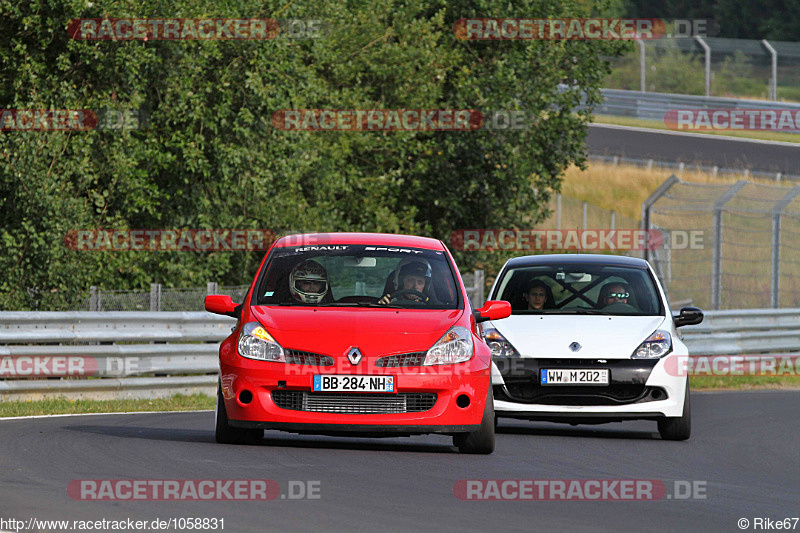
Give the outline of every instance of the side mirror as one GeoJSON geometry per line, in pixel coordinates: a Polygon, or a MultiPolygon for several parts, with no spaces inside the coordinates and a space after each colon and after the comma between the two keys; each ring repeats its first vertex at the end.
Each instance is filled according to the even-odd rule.
{"type": "Polygon", "coordinates": [[[704,314],[699,308],[693,307],[683,307],[681,310],[679,315],[673,315],[673,321],[676,328],[687,325],[693,325],[700,324],[704,318],[704,314]]]}
{"type": "Polygon", "coordinates": [[[510,316],[511,312],[511,306],[509,302],[500,300],[502,301],[489,301],[485,302],[484,306],[478,309],[474,310],[473,314],[477,323],[483,322],[487,320],[498,320],[510,316]]]}
{"type": "Polygon", "coordinates": [[[230,316],[235,318],[239,318],[241,309],[241,305],[236,305],[232,300],[231,296],[227,295],[210,295],[205,297],[204,304],[206,311],[216,314],[230,316]]]}

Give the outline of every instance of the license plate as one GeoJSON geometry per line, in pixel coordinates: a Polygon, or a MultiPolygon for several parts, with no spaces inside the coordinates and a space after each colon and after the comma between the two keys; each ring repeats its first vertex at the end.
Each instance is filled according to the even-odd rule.
{"type": "Polygon", "coordinates": [[[587,369],[542,369],[541,374],[541,385],[609,385],[609,373],[608,369],[597,369],[593,370],[587,369]]]}
{"type": "Polygon", "coordinates": [[[392,393],[396,392],[395,381],[395,376],[376,376],[354,375],[315,375],[313,379],[313,391],[318,392],[388,392],[392,393]]]}

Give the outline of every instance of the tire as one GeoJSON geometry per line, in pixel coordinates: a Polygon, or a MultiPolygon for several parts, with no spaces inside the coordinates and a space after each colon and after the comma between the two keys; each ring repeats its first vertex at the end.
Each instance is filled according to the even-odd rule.
{"type": "Polygon", "coordinates": [[[221,387],[218,383],[217,399],[215,411],[215,439],[217,443],[224,444],[254,444],[263,438],[263,430],[259,429],[240,428],[232,427],[228,424],[228,419],[221,391],[221,387]]]}
{"type": "Polygon", "coordinates": [[[690,397],[689,385],[687,380],[685,392],[684,404],[682,416],[678,417],[668,417],[658,420],[658,428],[661,438],[665,440],[673,440],[677,441],[689,439],[691,432],[691,420],[690,397]]]}
{"type": "Polygon", "coordinates": [[[490,387],[488,393],[483,416],[481,424],[479,429],[473,432],[454,435],[453,440],[454,445],[458,448],[460,453],[471,454],[491,454],[495,448],[495,418],[493,406],[493,395],[490,387]]]}

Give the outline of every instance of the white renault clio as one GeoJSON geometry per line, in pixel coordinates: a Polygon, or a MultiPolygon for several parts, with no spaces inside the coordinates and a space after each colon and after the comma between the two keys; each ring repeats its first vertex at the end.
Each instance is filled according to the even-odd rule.
{"type": "Polygon", "coordinates": [[[677,334],[677,327],[699,323],[704,319],[701,309],[686,307],[673,318],[664,292],[648,261],[623,256],[558,254],[518,257],[508,261],[496,279],[489,299],[510,301],[513,315],[501,321],[483,323],[483,334],[493,353],[493,387],[496,416],[501,417],[581,424],[593,424],[635,419],[656,420],[661,438],[671,440],[684,440],[690,437],[691,423],[688,379],[683,369],[689,352],[677,334]]]}

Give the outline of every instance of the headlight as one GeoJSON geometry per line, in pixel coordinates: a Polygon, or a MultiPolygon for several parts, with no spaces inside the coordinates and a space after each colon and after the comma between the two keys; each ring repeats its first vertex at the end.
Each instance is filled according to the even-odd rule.
{"type": "Polygon", "coordinates": [[[657,330],[640,344],[631,356],[631,358],[638,359],[648,359],[659,358],[664,356],[671,352],[672,348],[671,337],[670,333],[664,330],[657,330]]]}
{"type": "Polygon", "coordinates": [[[459,326],[454,326],[428,350],[423,365],[434,365],[459,363],[467,361],[473,356],[474,348],[470,331],[463,327],[459,326]]]}
{"type": "Polygon", "coordinates": [[[490,348],[493,357],[520,357],[519,353],[507,339],[494,328],[485,328],[483,337],[485,341],[490,348]]]}
{"type": "Polygon", "coordinates": [[[280,362],[285,362],[285,358],[283,349],[259,322],[249,322],[242,327],[238,342],[238,351],[241,356],[247,358],[267,361],[280,362]]]}

